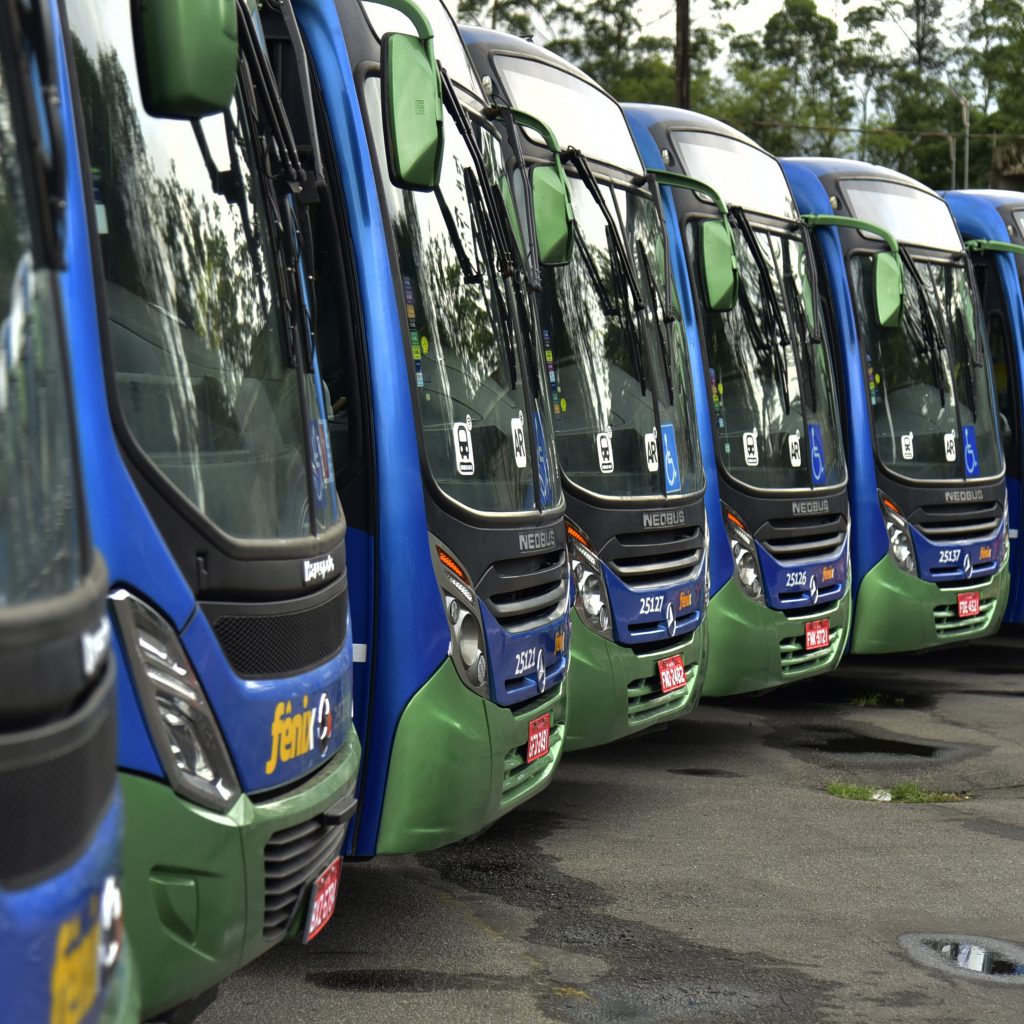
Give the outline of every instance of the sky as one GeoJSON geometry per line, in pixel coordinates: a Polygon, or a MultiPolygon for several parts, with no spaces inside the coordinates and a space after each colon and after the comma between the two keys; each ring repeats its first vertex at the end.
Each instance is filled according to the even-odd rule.
{"type": "MultiPolygon", "coordinates": [[[[646,32],[653,35],[675,36],[675,0],[638,0],[637,7],[638,17],[646,32]]],[[[731,23],[741,32],[757,31],[782,5],[783,0],[749,0],[745,6],[730,16],[731,23]]],[[[696,25],[707,26],[712,25],[710,0],[691,0],[691,17],[696,25]]],[[[847,7],[838,0],[817,0],[818,11],[841,24],[847,7]]],[[[958,21],[969,6],[969,0],[946,0],[945,20],[949,23],[958,21]]],[[[906,37],[897,25],[892,25],[887,34],[893,47],[900,48],[905,44],[906,37]]],[[[856,0],[848,6],[852,8],[861,6],[869,0],[856,0]]]]}

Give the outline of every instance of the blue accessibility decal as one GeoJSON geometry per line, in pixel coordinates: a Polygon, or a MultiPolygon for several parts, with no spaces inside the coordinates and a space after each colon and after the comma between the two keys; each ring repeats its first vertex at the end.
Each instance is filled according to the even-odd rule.
{"type": "Polygon", "coordinates": [[[538,412],[534,411],[533,415],[536,443],[536,454],[540,496],[540,504],[542,508],[552,507],[553,502],[553,489],[551,475],[551,468],[548,456],[546,441],[541,418],[538,412]]]}
{"type": "Polygon", "coordinates": [[[673,423],[661,424],[660,430],[666,494],[680,493],[682,489],[682,468],[679,464],[673,423]]]}
{"type": "Polygon", "coordinates": [[[962,433],[963,455],[965,476],[969,478],[978,477],[980,473],[980,464],[977,447],[975,426],[971,424],[962,426],[962,433]]]}
{"type": "Polygon", "coordinates": [[[826,471],[825,455],[822,430],[820,424],[810,421],[808,428],[812,485],[819,486],[825,483],[827,470],[826,471]]]}

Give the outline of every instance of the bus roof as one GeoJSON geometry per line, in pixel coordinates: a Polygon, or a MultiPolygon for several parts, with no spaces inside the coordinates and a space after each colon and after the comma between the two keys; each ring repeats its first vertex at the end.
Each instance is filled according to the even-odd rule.
{"type": "Polygon", "coordinates": [[[733,138],[764,152],[768,152],[754,140],[725,122],[694,111],[670,106],[631,102],[622,104],[623,109],[630,118],[653,133],[669,132],[674,130],[693,131],[707,131],[733,138]]]}

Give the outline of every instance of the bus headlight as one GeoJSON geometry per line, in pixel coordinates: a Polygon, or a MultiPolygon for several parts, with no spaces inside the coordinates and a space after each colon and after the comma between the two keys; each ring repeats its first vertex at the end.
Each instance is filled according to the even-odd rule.
{"type": "Polygon", "coordinates": [[[110,595],[111,606],[122,636],[135,687],[158,755],[172,788],[183,797],[212,810],[224,812],[240,797],[241,789],[220,730],[201,685],[173,627],[154,608],[121,588],[110,595]]]}
{"type": "Polygon", "coordinates": [[[727,512],[725,516],[725,524],[734,566],[734,575],[742,590],[748,597],[760,603],[764,602],[763,584],[761,578],[754,539],[734,514],[727,512]]]}
{"type": "Polygon", "coordinates": [[[889,499],[882,497],[881,502],[881,508],[892,557],[898,566],[904,571],[912,575],[916,575],[916,563],[909,525],[898,509],[889,499]]]}
{"type": "Polygon", "coordinates": [[[577,528],[567,525],[571,569],[575,583],[575,609],[588,627],[605,638],[611,638],[610,602],[605,584],[600,560],[577,528]]]}
{"type": "Polygon", "coordinates": [[[450,654],[457,673],[464,684],[474,692],[484,695],[489,682],[489,668],[486,653],[486,636],[480,613],[479,600],[469,574],[450,551],[435,541],[433,547],[435,571],[441,588],[445,611],[451,634],[450,654]]]}

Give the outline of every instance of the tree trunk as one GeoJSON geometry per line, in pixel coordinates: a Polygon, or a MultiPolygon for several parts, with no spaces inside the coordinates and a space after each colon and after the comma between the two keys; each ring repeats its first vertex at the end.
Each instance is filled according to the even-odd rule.
{"type": "Polygon", "coordinates": [[[675,48],[676,82],[676,101],[678,106],[685,109],[690,108],[690,7],[689,0],[676,0],[676,44],[675,48]]]}

